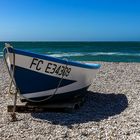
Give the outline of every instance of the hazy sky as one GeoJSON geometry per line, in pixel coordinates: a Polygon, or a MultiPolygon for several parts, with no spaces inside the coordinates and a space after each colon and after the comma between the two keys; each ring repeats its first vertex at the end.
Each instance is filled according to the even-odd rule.
{"type": "Polygon", "coordinates": [[[0,0],[0,41],[8,41],[6,40],[13,41],[11,40],[20,41],[101,41],[99,40],[105,41],[109,41],[107,40],[114,41],[119,40],[121,41],[125,40],[130,41],[140,41],[140,0],[0,0]]]}

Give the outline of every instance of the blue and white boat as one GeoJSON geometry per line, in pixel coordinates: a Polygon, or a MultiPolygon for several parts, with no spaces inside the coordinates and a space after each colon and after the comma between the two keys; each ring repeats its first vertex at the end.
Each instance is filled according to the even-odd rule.
{"type": "Polygon", "coordinates": [[[46,100],[50,100],[59,101],[72,99],[74,97],[84,95],[86,90],[90,86],[97,71],[100,67],[100,64],[84,63],[60,59],[46,55],[43,55],[25,51],[17,49],[15,49],[8,44],[7,43],[4,49],[4,56],[11,76],[13,73],[13,79],[17,87],[22,98],[26,99],[27,101],[36,102],[41,102],[46,100]]]}

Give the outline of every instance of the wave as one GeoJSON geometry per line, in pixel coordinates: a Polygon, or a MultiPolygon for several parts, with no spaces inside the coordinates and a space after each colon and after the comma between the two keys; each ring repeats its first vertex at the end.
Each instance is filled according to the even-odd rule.
{"type": "Polygon", "coordinates": [[[56,53],[52,54],[47,54],[53,57],[70,57],[85,56],[140,56],[140,53],[129,53],[115,52],[94,52],[90,53],[58,53],[54,54],[56,53]]]}
{"type": "MultiPolygon", "coordinates": [[[[140,53],[130,53],[116,52],[98,52],[96,53],[91,53],[91,55],[109,55],[114,56],[112,55],[125,56],[140,56],[140,53]]],[[[89,55],[90,55],[90,54],[89,53],[89,55]]]]}
{"type": "Polygon", "coordinates": [[[81,53],[60,53],[58,54],[48,54],[49,56],[56,57],[68,57],[81,56],[85,56],[85,54],[81,53]]]}
{"type": "MultiPolygon", "coordinates": [[[[49,52],[45,53],[45,55],[49,55],[49,56],[61,58],[62,57],[77,57],[90,56],[88,57],[92,56],[90,57],[95,56],[125,56],[136,57],[140,57],[140,53],[131,53],[117,52],[89,52],[91,53],[87,52],[80,52],[82,53],[78,52],[80,53],[76,52],[72,52],[68,53],[69,52],[65,53],[56,51],[57,52],[49,52]]],[[[0,52],[0,57],[2,57],[3,56],[3,52],[0,52]]]]}

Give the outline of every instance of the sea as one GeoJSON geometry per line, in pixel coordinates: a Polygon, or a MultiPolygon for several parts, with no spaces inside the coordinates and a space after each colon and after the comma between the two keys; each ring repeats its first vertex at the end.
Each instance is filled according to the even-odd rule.
{"type": "Polygon", "coordinates": [[[95,61],[114,62],[140,62],[140,42],[0,42],[0,57],[1,59],[3,55],[3,51],[4,43],[10,43],[14,48],[28,51],[45,55],[50,55],[48,56],[56,57],[62,59],[66,59],[76,61],[95,61]]]}

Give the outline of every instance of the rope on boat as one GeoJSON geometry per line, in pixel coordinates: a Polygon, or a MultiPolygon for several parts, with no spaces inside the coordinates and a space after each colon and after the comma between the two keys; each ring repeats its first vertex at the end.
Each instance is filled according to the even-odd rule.
{"type": "MultiPolygon", "coordinates": [[[[9,93],[13,95],[14,95],[14,103],[13,112],[11,114],[12,121],[17,121],[16,112],[15,114],[16,110],[17,96],[18,91],[19,92],[20,92],[17,86],[16,85],[15,78],[14,80],[15,68],[15,54],[13,51],[12,55],[13,53],[13,65],[12,69],[9,68],[8,63],[6,60],[5,52],[3,57],[4,59],[4,61],[6,65],[8,72],[10,76],[11,80],[9,88],[9,93]],[[16,86],[15,87],[15,92],[12,92],[12,85],[16,86]]],[[[67,59],[66,61],[66,65],[61,78],[53,94],[45,99],[37,101],[33,100],[27,98],[27,99],[24,97],[27,101],[36,102],[42,102],[46,101],[50,99],[57,93],[58,89],[59,88],[64,77],[65,73],[68,63],[67,59]]],[[[3,51],[6,49],[8,55],[9,51],[8,48],[11,47],[13,47],[6,43],[5,44],[5,49],[4,47],[3,51]]]]}
{"type": "MultiPolygon", "coordinates": [[[[10,76],[11,80],[9,88],[9,93],[13,95],[15,95],[14,98],[14,106],[13,111],[11,115],[12,119],[12,121],[16,121],[17,120],[15,110],[16,112],[16,107],[17,97],[18,89],[16,85],[16,83],[14,79],[15,65],[15,55],[13,52],[13,66],[12,73],[10,70],[8,66],[8,62],[7,64],[5,53],[3,57],[4,59],[4,61],[8,70],[8,72],[10,76]],[[15,92],[12,92],[11,88],[12,90],[12,84],[14,84],[15,88],[15,92]]],[[[7,53],[9,53],[8,48],[13,46],[8,45],[10,44],[5,43],[5,48],[4,47],[3,52],[4,50],[5,49],[6,49],[7,53]]]]}
{"type": "Polygon", "coordinates": [[[24,98],[29,101],[32,102],[39,103],[40,102],[44,102],[51,99],[57,92],[59,87],[60,87],[62,81],[64,77],[66,69],[68,65],[68,60],[66,60],[66,63],[65,68],[62,74],[62,76],[53,94],[49,96],[44,99],[37,101],[30,99],[29,99],[25,97],[24,98]]]}
{"type": "MultiPolygon", "coordinates": [[[[11,79],[9,89],[9,93],[14,95],[17,91],[18,91],[18,87],[17,89],[16,83],[14,79],[15,67],[15,55],[13,52],[13,68],[10,72],[9,66],[8,68],[8,63],[7,63],[5,55],[2,57],[4,57],[4,61],[8,70],[8,72],[10,76],[11,79]],[[16,92],[12,92],[12,84],[14,84],[16,91],[16,92]]],[[[3,49],[6,49],[7,53],[9,53],[8,48],[13,46],[8,45],[10,44],[5,43],[5,48],[3,49]]]]}
{"type": "MultiPolygon", "coordinates": [[[[16,85],[16,83],[14,79],[15,67],[15,54],[13,51],[13,67],[12,74],[8,66],[8,63],[7,63],[5,55],[4,56],[4,61],[8,70],[8,72],[11,78],[11,80],[9,88],[9,93],[15,95],[14,102],[14,106],[13,115],[15,113],[16,105],[17,97],[17,93],[20,92],[16,85]],[[11,89],[12,88],[12,84],[14,84],[16,91],[13,93],[11,89]]],[[[25,97],[24,97],[27,101],[39,103],[40,102],[44,102],[50,99],[57,93],[58,89],[60,86],[65,74],[66,69],[68,65],[68,60],[66,60],[66,63],[65,68],[62,74],[62,76],[59,82],[58,83],[58,84],[53,94],[42,100],[34,101],[36,100],[29,99],[25,97]]],[[[6,43],[5,44],[5,48],[3,49],[6,49],[7,53],[9,53],[8,48],[10,47],[14,48],[13,47],[6,43]]]]}

